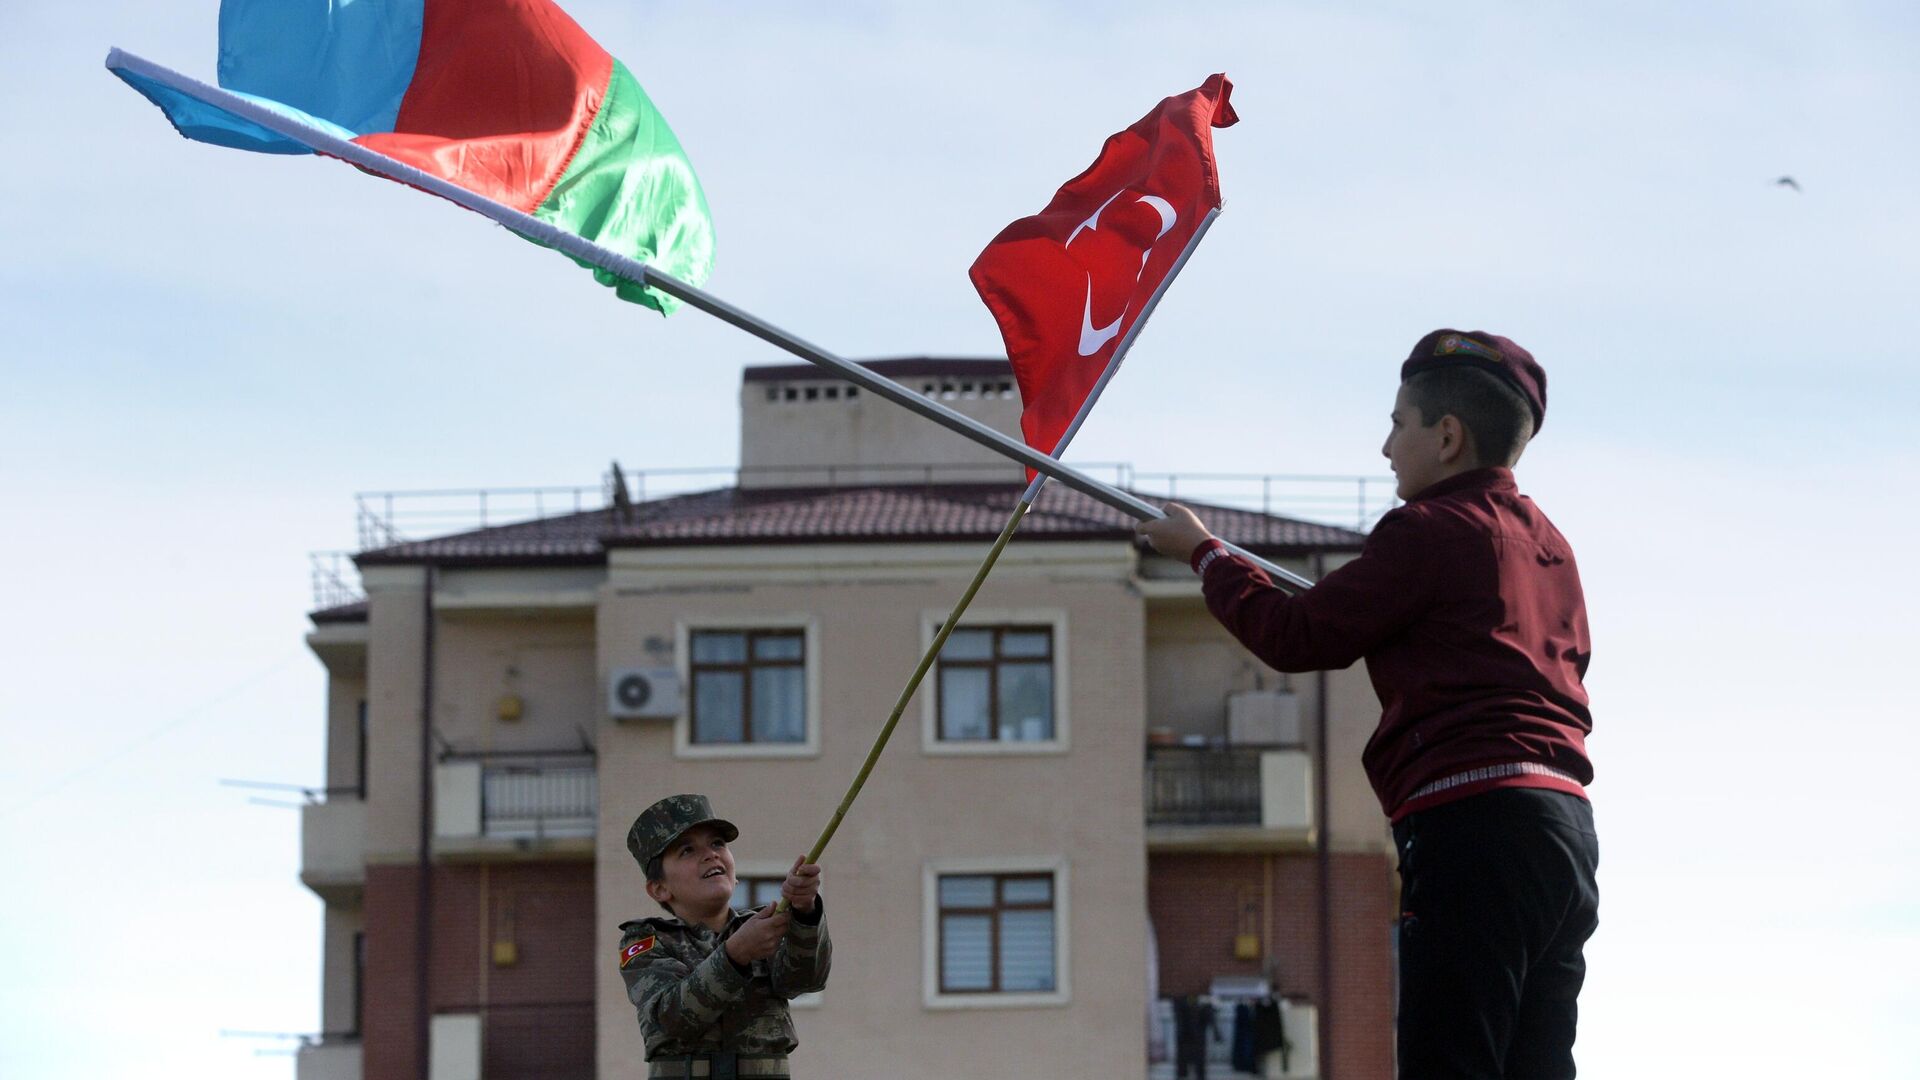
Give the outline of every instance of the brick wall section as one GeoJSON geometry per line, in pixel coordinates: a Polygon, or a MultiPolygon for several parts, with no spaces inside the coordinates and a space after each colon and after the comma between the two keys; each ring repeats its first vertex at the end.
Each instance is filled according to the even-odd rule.
{"type": "Polygon", "coordinates": [[[1323,1074],[1335,1080],[1392,1080],[1393,974],[1390,935],[1394,920],[1391,867],[1381,855],[1341,854],[1332,857],[1333,993],[1321,992],[1318,916],[1318,861],[1312,854],[1160,854],[1149,856],[1148,898],[1158,946],[1162,997],[1204,992],[1216,976],[1270,976],[1279,995],[1304,997],[1321,1006],[1331,1027],[1323,1074]],[[1271,941],[1263,941],[1265,960],[1235,960],[1234,937],[1244,929],[1267,936],[1265,876],[1271,866],[1271,941]]]}
{"type": "MultiPolygon", "coordinates": [[[[593,866],[586,862],[535,862],[500,864],[451,864],[434,867],[430,1007],[435,1011],[486,1011],[488,1074],[515,1075],[541,1057],[552,1067],[555,1057],[578,1057],[590,1073],[594,1036],[592,1028],[594,915],[593,866]],[[494,966],[492,946],[496,940],[512,940],[518,953],[514,965],[494,966]]],[[[365,898],[367,945],[363,1063],[365,1080],[414,1080],[425,1073],[421,1049],[416,1045],[414,927],[418,872],[413,866],[369,866],[365,898]]]]}
{"type": "Polygon", "coordinates": [[[1332,899],[1334,948],[1333,1016],[1337,1018],[1331,1033],[1333,1061],[1339,1080],[1390,1080],[1394,1073],[1393,1038],[1395,1008],[1392,934],[1397,922],[1393,876],[1387,858],[1376,855],[1335,855],[1332,860],[1332,899]]]}
{"type": "Polygon", "coordinates": [[[362,1063],[364,1080],[414,1080],[425,1075],[424,1054],[416,1039],[415,917],[418,877],[415,866],[369,865],[367,871],[364,899],[366,947],[362,1063]]]}

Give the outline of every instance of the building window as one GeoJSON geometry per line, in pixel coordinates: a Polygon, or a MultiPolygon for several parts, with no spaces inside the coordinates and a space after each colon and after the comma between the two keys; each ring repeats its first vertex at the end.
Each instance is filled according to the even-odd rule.
{"type": "Polygon", "coordinates": [[[1054,628],[1043,626],[957,627],[939,654],[936,682],[937,738],[943,742],[1048,742],[1055,739],[1054,628]]]}
{"type": "Polygon", "coordinates": [[[807,718],[805,636],[801,629],[776,630],[695,630],[690,638],[691,742],[696,745],[788,744],[805,743],[807,718]]]}
{"type": "MultiPolygon", "coordinates": [[[[752,908],[756,911],[779,900],[786,874],[761,872],[769,865],[756,860],[750,871],[738,873],[730,907],[737,909],[752,908]]],[[[799,994],[790,1000],[791,1005],[804,1008],[818,1006],[822,998],[822,992],[799,994]]]]}
{"type": "Polygon", "coordinates": [[[1056,992],[1055,880],[1051,872],[1006,874],[940,874],[937,883],[939,992],[943,994],[1048,993],[1056,992]]]}
{"type": "Polygon", "coordinates": [[[742,876],[737,877],[730,906],[737,909],[749,908],[757,910],[780,899],[785,876],[742,876]]]}

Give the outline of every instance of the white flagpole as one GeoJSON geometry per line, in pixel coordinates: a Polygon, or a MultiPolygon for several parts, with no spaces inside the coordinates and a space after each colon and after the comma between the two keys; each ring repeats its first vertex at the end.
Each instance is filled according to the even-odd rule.
{"type": "Polygon", "coordinates": [[[115,48],[106,56],[106,67],[131,72],[244,118],[314,150],[444,198],[538,242],[611,274],[661,291],[817,365],[831,369],[848,380],[1140,520],[1163,517],[1163,512],[1138,498],[1073,469],[981,423],[767,323],[664,272],[438,177],[229,92],[115,48]]]}
{"type": "MultiPolygon", "coordinates": [[[[1161,508],[1072,468],[966,416],[801,339],[661,271],[477,193],[223,89],[192,78],[114,47],[105,59],[106,68],[131,72],[241,117],[314,150],[444,198],[538,242],[612,274],[661,291],[844,378],[1140,521],[1166,517],[1161,508]]],[[[1307,589],[1311,582],[1235,547],[1285,587],[1307,589]]],[[[1136,332],[1150,314],[1151,303],[1131,330],[1136,332]]],[[[1112,363],[1102,380],[1110,379],[1112,363]]]]}

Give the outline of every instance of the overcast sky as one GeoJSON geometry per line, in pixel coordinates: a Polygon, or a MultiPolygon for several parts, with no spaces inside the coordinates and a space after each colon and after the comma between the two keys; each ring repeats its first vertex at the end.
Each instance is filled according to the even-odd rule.
{"type": "MultiPolygon", "coordinates": [[[[1918,1076],[1910,1031],[1920,1007],[1920,872],[1911,819],[1916,516],[1902,485],[1916,474],[1920,256],[1920,9],[1901,3],[1494,4],[672,5],[575,0],[567,9],[632,69],[675,128],[704,182],[720,238],[712,291],[845,355],[992,354],[1000,342],[964,271],[999,227],[1039,208],[1112,132],[1216,70],[1232,76],[1241,124],[1216,136],[1228,205],[1077,443],[1078,458],[1162,470],[1375,474],[1399,358],[1420,334],[1441,325],[1504,332],[1531,349],[1551,373],[1550,415],[1519,476],[1576,546],[1589,594],[1603,905],[1577,1050],[1585,1076],[1918,1076]]],[[[216,4],[9,0],[1,7],[0,462],[8,508],[0,539],[0,851],[0,1076],[290,1078],[292,1061],[220,1030],[317,1031],[321,906],[298,882],[298,818],[218,779],[322,783],[322,668],[304,648],[308,550],[351,548],[356,490],[595,483],[611,457],[635,468],[733,464],[739,370],[785,356],[692,310],[668,320],[615,300],[570,263],[446,204],[326,161],[248,155],[187,142],[100,65],[111,44],[211,80],[216,4]]]]}

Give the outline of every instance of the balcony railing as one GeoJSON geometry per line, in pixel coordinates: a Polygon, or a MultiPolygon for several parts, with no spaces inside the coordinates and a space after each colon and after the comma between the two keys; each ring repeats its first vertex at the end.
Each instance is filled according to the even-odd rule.
{"type": "Polygon", "coordinates": [[[362,1045],[358,1034],[328,1034],[303,1037],[296,1053],[295,1080],[360,1080],[363,1074],[362,1045]]]}
{"type": "Polygon", "coordinates": [[[482,776],[482,829],[486,836],[510,839],[532,839],[594,837],[597,823],[597,769],[591,760],[582,763],[501,763],[485,765],[482,776]]]}
{"type": "Polygon", "coordinates": [[[1145,796],[1147,824],[1185,826],[1260,825],[1262,821],[1262,790],[1261,751],[1256,748],[1148,747],[1145,796]]]}
{"type": "Polygon", "coordinates": [[[476,754],[449,753],[438,764],[435,786],[435,830],[441,841],[496,840],[522,842],[592,838],[596,832],[598,811],[596,763],[590,753],[556,751],[476,754]]]}
{"type": "Polygon", "coordinates": [[[310,801],[302,807],[302,851],[301,878],[306,885],[324,896],[329,890],[348,889],[365,885],[366,804],[358,797],[310,801]]]}

